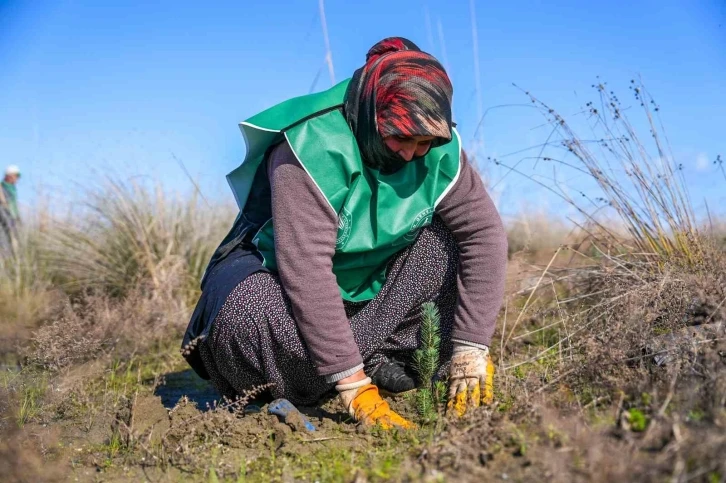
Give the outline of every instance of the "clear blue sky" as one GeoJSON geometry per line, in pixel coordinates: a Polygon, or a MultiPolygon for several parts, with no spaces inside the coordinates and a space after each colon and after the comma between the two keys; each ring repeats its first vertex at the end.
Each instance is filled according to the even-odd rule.
{"type": "MultiPolygon", "coordinates": [[[[40,198],[70,201],[78,194],[72,182],[91,183],[102,172],[161,179],[171,189],[188,189],[189,183],[174,157],[182,160],[209,198],[232,199],[223,177],[243,159],[244,144],[236,124],[254,113],[288,97],[307,93],[314,86],[317,91],[330,86],[317,0],[183,2],[0,0],[0,164],[18,163],[24,174],[20,187],[22,201],[30,206],[40,198]]],[[[527,101],[511,82],[530,90],[565,114],[575,113],[591,97],[591,86],[597,74],[619,90],[626,101],[628,80],[640,74],[662,107],[661,113],[677,159],[685,166],[693,198],[726,207],[726,182],[712,163],[718,153],[726,154],[726,2],[722,0],[512,1],[476,0],[483,107],[527,101]]],[[[337,81],[348,77],[361,64],[369,46],[388,35],[406,36],[447,63],[455,90],[454,114],[466,141],[471,140],[477,120],[470,0],[431,1],[419,0],[370,0],[365,7],[353,7],[350,1],[328,0],[325,5],[337,81]]],[[[514,107],[491,111],[484,125],[484,154],[499,156],[542,142],[541,120],[530,110],[514,107]]],[[[496,186],[501,211],[515,213],[523,201],[543,206],[552,201],[530,181],[512,174],[496,186]]],[[[483,166],[494,182],[504,174],[500,167],[483,166]]]]}

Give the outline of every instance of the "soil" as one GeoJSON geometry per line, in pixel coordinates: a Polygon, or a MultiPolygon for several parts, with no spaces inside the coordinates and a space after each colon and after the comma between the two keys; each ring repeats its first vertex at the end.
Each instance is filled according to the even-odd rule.
{"type": "MultiPolygon", "coordinates": [[[[220,407],[217,391],[190,370],[168,372],[157,385],[143,389],[115,405],[113,414],[100,413],[86,428],[82,419],[72,418],[30,424],[10,435],[11,440],[0,445],[1,461],[18,461],[17,466],[5,467],[5,474],[23,475],[10,481],[58,481],[69,477],[76,481],[236,481],[244,474],[253,481],[301,481],[322,473],[321,481],[517,481],[661,481],[673,465],[673,453],[685,446],[684,466],[704,455],[706,462],[726,450],[726,437],[714,429],[724,421],[716,414],[711,423],[695,424],[673,417],[650,416],[650,424],[646,432],[637,433],[628,425],[622,408],[616,408],[611,419],[598,423],[580,411],[551,406],[556,397],[534,394],[507,409],[499,403],[471,411],[462,421],[440,417],[436,425],[405,433],[386,433],[354,424],[332,394],[317,407],[298,407],[316,428],[313,432],[306,431],[302,417],[289,417],[283,422],[263,405],[258,413],[220,407]],[[343,458],[356,458],[359,462],[373,454],[392,460],[393,473],[350,472],[348,467],[337,473],[325,473],[343,458]],[[279,469],[281,459],[287,462],[279,469]]],[[[387,397],[392,408],[406,417],[417,420],[412,394],[387,397]]],[[[723,397],[723,387],[715,387],[699,395],[697,401],[723,397]]],[[[713,471],[692,480],[716,483],[721,477],[717,465],[713,471]]],[[[715,347],[709,367],[719,368],[722,346],[715,347]]],[[[689,397],[673,397],[673,404],[682,406],[689,397]]],[[[684,389],[693,381],[683,376],[684,389]]],[[[68,376],[77,379],[79,371],[70,371],[68,376]]],[[[694,389],[687,394],[693,399],[697,393],[694,389]]]]}

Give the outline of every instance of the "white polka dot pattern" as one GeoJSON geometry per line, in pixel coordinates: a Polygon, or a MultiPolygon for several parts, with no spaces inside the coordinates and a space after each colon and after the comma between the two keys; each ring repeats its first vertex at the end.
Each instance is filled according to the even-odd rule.
{"type": "MultiPolygon", "coordinates": [[[[308,356],[306,348],[295,322],[289,301],[276,273],[257,272],[246,279],[231,292],[214,322],[210,335],[200,346],[200,355],[215,387],[225,396],[232,397],[256,385],[274,383],[271,392],[274,398],[283,397],[296,404],[312,405],[335,386],[317,373],[308,356]]],[[[452,352],[451,332],[457,298],[458,250],[454,237],[436,215],[430,226],[422,229],[416,241],[396,256],[389,265],[387,280],[375,299],[362,303],[344,303],[356,342],[368,373],[395,354],[397,359],[408,360],[419,344],[420,306],[427,301],[436,302],[441,315],[441,333],[442,337],[440,374],[444,373],[452,352]]]]}

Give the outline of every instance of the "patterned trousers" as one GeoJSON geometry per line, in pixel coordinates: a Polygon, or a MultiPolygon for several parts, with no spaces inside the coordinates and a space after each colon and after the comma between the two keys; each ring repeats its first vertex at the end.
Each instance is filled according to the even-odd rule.
{"type": "MultiPolygon", "coordinates": [[[[209,337],[200,345],[200,354],[213,384],[222,395],[232,398],[255,386],[272,383],[271,392],[274,398],[284,397],[296,404],[312,406],[335,385],[316,373],[296,324],[288,297],[276,273],[257,272],[244,280],[229,295],[213,324],[209,337]]],[[[441,346],[440,373],[445,370],[452,353],[451,331],[457,299],[458,249],[455,239],[436,215],[431,225],[422,229],[415,242],[396,255],[389,264],[385,284],[374,299],[360,303],[345,302],[346,313],[367,373],[393,357],[404,361],[410,358],[420,342],[421,304],[431,301],[436,304],[440,313],[441,346]]]]}

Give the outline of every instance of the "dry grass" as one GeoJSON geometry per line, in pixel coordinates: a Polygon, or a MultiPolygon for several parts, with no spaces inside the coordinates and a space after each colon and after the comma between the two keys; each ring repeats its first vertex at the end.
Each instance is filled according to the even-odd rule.
{"type": "Polygon", "coordinates": [[[189,301],[197,293],[199,280],[213,251],[230,226],[235,214],[231,206],[206,207],[196,195],[186,198],[172,197],[159,186],[149,187],[132,182],[124,183],[114,180],[108,180],[85,194],[86,201],[77,219],[57,222],[51,239],[47,240],[47,261],[53,268],[53,277],[65,290],[78,291],[86,289],[100,290],[113,296],[123,296],[141,286],[154,293],[165,296],[180,295],[189,301]]]}
{"type": "Polygon", "coordinates": [[[195,302],[202,273],[213,251],[230,226],[235,214],[231,206],[206,207],[197,197],[174,197],[156,187],[108,180],[85,194],[85,203],[66,217],[53,217],[46,211],[39,213],[22,227],[14,252],[0,259],[0,357],[12,363],[18,347],[24,345],[34,329],[44,324],[51,324],[36,335],[36,345],[44,336],[48,351],[46,357],[64,359],[58,352],[60,347],[74,348],[74,333],[61,329],[67,322],[77,329],[76,314],[85,320],[94,317],[96,327],[108,321],[114,299],[126,309],[137,304],[160,320],[143,328],[137,321],[149,318],[120,318],[106,328],[123,334],[138,329],[137,338],[155,338],[168,327],[166,319],[184,318],[186,308],[195,302]],[[60,327],[53,336],[48,335],[56,326],[60,327]],[[59,337],[71,338],[64,342],[59,337]]]}
{"type": "MultiPolygon", "coordinates": [[[[639,104],[649,135],[647,139],[641,138],[626,112],[632,106],[624,106],[617,95],[599,80],[594,86],[597,96],[596,101],[587,103],[581,114],[587,115],[588,135],[576,132],[568,120],[547,104],[526,92],[531,102],[541,113],[551,128],[550,136],[535,161],[547,163],[587,175],[599,189],[597,194],[587,194],[581,190],[576,190],[583,199],[572,198],[561,186],[552,186],[533,180],[562,199],[581,214],[582,219],[579,223],[585,231],[597,230],[595,238],[603,246],[618,246],[643,256],[657,256],[663,261],[680,261],[692,264],[700,262],[702,237],[692,207],[682,172],[683,166],[674,159],[667,139],[660,128],[658,114],[659,108],[644,86],[633,81],[630,86],[635,103],[639,104]],[[616,215],[627,231],[629,237],[625,238],[600,221],[603,212],[616,215]]],[[[529,177],[515,166],[508,169],[529,177]]]]}
{"type": "MultiPolygon", "coordinates": [[[[230,207],[218,206],[211,211],[195,198],[175,198],[157,188],[110,181],[89,192],[84,206],[68,217],[51,217],[47,212],[26,222],[14,254],[0,259],[0,307],[3,359],[12,365],[2,369],[0,394],[8,403],[1,413],[6,429],[51,422],[56,418],[77,418],[79,427],[87,431],[107,420],[121,402],[140,382],[136,375],[154,378],[161,374],[148,375],[166,364],[162,358],[180,339],[198,290],[198,282],[212,252],[229,227],[234,215],[230,207]],[[163,360],[150,365],[133,361],[146,360],[158,353],[163,360]]],[[[17,436],[8,435],[7,441],[27,445],[26,429],[21,429],[17,436]]],[[[2,446],[3,457],[15,454],[13,448],[2,446]]]]}
{"type": "Polygon", "coordinates": [[[718,247],[722,249],[726,250],[726,221],[722,218],[717,218],[715,219],[709,216],[709,220],[708,221],[701,230],[708,239],[718,247]]]}
{"type": "MultiPolygon", "coordinates": [[[[443,432],[411,444],[408,466],[424,476],[469,480],[507,473],[515,480],[548,479],[567,481],[641,480],[646,481],[723,481],[726,475],[722,456],[726,450],[722,429],[726,422],[726,274],[722,228],[715,213],[706,226],[695,218],[678,164],[673,161],[658,127],[657,108],[644,89],[634,83],[631,88],[651,137],[639,138],[618,98],[602,84],[594,85],[598,101],[583,108],[593,132],[582,135],[546,104],[527,94],[552,127],[551,144],[538,160],[586,173],[599,193],[572,199],[556,187],[548,186],[582,215],[573,225],[530,211],[507,224],[513,263],[536,268],[509,293],[493,350],[499,369],[496,376],[497,406],[479,411],[458,423],[442,423],[443,432]]],[[[97,428],[96,443],[77,464],[105,468],[120,464],[165,470],[176,467],[213,481],[218,473],[234,477],[250,473],[245,469],[215,467],[216,450],[249,452],[250,448],[233,446],[251,440],[269,454],[270,466],[259,465],[260,472],[274,468],[281,442],[290,439],[270,422],[260,426],[223,409],[201,414],[185,400],[169,415],[167,431],[154,440],[151,428],[138,429],[133,419],[140,393],[149,397],[165,373],[180,368],[176,349],[198,291],[198,282],[212,251],[228,229],[235,211],[227,206],[207,206],[197,198],[176,198],[155,187],[109,180],[88,192],[85,204],[66,219],[44,217],[30,224],[15,255],[0,261],[0,312],[5,336],[26,332],[3,349],[20,355],[21,372],[4,372],[0,394],[5,430],[12,429],[0,447],[0,466],[17,475],[17,459],[38,467],[47,455],[20,450],[28,443],[26,428],[38,423],[53,424],[57,418],[78,427],[89,440],[97,428]]],[[[293,461],[318,475],[319,464],[298,456],[293,461]]]]}
{"type": "Polygon", "coordinates": [[[17,245],[13,253],[0,258],[0,362],[13,363],[17,349],[30,337],[31,331],[35,329],[57,309],[59,295],[51,283],[48,267],[42,256],[44,233],[39,225],[32,223],[21,228],[17,245]]]}
{"type": "Polygon", "coordinates": [[[573,199],[557,187],[547,187],[580,213],[581,239],[560,246],[527,289],[509,297],[501,336],[499,381],[502,406],[511,417],[533,427],[530,438],[546,432],[539,417],[520,417],[537,408],[550,414],[550,423],[571,441],[566,457],[555,444],[539,456],[552,462],[548,471],[567,480],[708,481],[723,481],[726,475],[722,457],[726,442],[720,429],[726,422],[726,255],[718,242],[718,228],[703,230],[693,213],[680,165],[669,156],[666,140],[656,126],[658,107],[643,87],[634,83],[631,88],[651,135],[646,142],[638,137],[618,97],[602,83],[594,85],[599,100],[584,107],[592,132],[580,135],[553,109],[526,93],[552,127],[550,150],[561,154],[543,154],[539,161],[554,163],[589,175],[599,192],[573,199]],[[624,232],[602,222],[603,215],[613,217],[624,232]],[[573,427],[572,417],[583,427],[573,427]]]}
{"type": "Polygon", "coordinates": [[[510,260],[515,253],[525,255],[528,260],[536,260],[541,256],[550,256],[561,244],[578,239],[583,238],[563,221],[547,213],[539,212],[535,209],[524,209],[516,218],[511,219],[506,222],[509,255],[510,260]]]}

